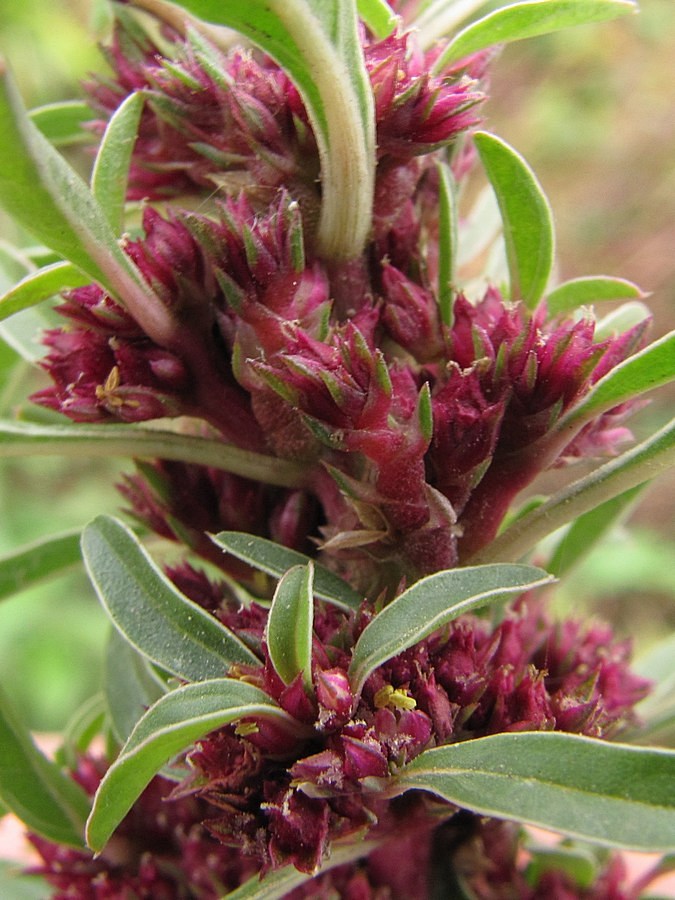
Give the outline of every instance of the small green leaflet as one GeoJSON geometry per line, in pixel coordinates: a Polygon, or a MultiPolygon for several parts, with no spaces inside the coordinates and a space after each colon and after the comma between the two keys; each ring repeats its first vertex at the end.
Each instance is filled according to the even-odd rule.
{"type": "Polygon", "coordinates": [[[395,28],[397,20],[397,16],[385,0],[357,0],[358,15],[376,37],[381,40],[388,36],[395,28]]]}
{"type": "Polygon", "coordinates": [[[598,302],[624,300],[637,300],[644,299],[645,295],[635,284],[624,279],[598,276],[594,277],[584,277],[571,280],[559,285],[549,292],[546,298],[547,310],[551,316],[571,312],[583,306],[591,305],[598,302]]]}
{"type": "Polygon", "coordinates": [[[28,730],[14,710],[4,692],[0,689],[0,787],[0,802],[22,820],[28,828],[51,841],[69,846],[82,848],[84,825],[89,809],[89,800],[83,789],[63,772],[57,765],[42,754],[35,745],[28,730]]]}
{"type": "Polygon", "coordinates": [[[220,547],[253,567],[274,577],[279,578],[292,567],[312,563],[314,567],[314,582],[313,589],[315,596],[328,602],[346,609],[357,609],[363,598],[344,581],[332,572],[301,553],[284,547],[266,539],[244,533],[227,531],[212,536],[212,540],[220,547]]]}
{"type": "MultiPolygon", "coordinates": [[[[220,0],[180,0],[181,7],[209,22],[234,28],[258,45],[284,68],[302,95],[314,130],[320,154],[322,199],[318,236],[320,254],[326,258],[349,259],[361,254],[371,227],[375,164],[375,135],[374,106],[370,81],[366,70],[358,34],[358,20],[355,0],[250,0],[246,3],[224,3],[220,0]]],[[[363,8],[372,17],[374,6],[372,0],[363,8]]]]}
{"type": "Polygon", "coordinates": [[[282,577],[277,586],[269,613],[265,635],[271,661],[278,675],[285,684],[289,684],[302,672],[305,690],[312,692],[313,576],[313,564],[303,566],[296,566],[288,570],[282,577]]]}
{"type": "Polygon", "coordinates": [[[459,615],[509,596],[550,583],[554,579],[543,570],[528,566],[504,564],[491,566],[461,568],[439,572],[421,579],[401,594],[372,619],[361,634],[355,646],[349,673],[354,694],[358,694],[371,673],[385,662],[420,641],[459,615]]]}
{"type": "Polygon", "coordinates": [[[474,141],[489,180],[495,192],[502,216],[504,237],[510,280],[510,300],[515,301],[522,300],[529,308],[535,307],[545,291],[553,267],[555,238],[552,215],[548,202],[535,175],[522,157],[502,140],[484,131],[474,134],[474,141]]]}
{"type": "Polygon", "coordinates": [[[238,663],[259,665],[260,661],[244,643],[214,617],[180,593],[150,558],[131,531],[112,517],[99,516],[85,528],[82,537],[82,551],[88,573],[102,604],[115,626],[135,648],[151,661],[186,681],[201,681],[224,675],[231,666],[238,663]]]}
{"type": "Polygon", "coordinates": [[[95,117],[95,113],[89,105],[82,101],[73,100],[53,103],[31,109],[28,114],[33,123],[54,146],[64,146],[76,143],[91,142],[95,141],[95,135],[83,129],[84,123],[91,122],[95,117]]]}
{"type": "Polygon", "coordinates": [[[434,65],[434,72],[439,73],[451,62],[492,46],[538,36],[579,25],[610,20],[622,15],[637,12],[637,5],[631,0],[527,0],[527,2],[509,4],[470,24],[456,35],[434,65]]]}
{"type": "Polygon", "coordinates": [[[88,847],[97,852],[101,851],[116,828],[149,782],[170,759],[210,732],[231,722],[250,717],[271,717],[297,728],[298,723],[280,709],[268,695],[253,685],[237,680],[224,678],[188,684],[164,696],[151,707],[137,724],[119,756],[100,783],[86,829],[88,847]]]}
{"type": "Polygon", "coordinates": [[[46,579],[60,574],[80,564],[81,558],[79,545],[81,529],[75,529],[56,535],[52,535],[16,549],[0,558],[0,599],[10,596],[34,585],[46,579]]]}
{"type": "Polygon", "coordinates": [[[637,747],[557,732],[524,732],[500,734],[435,748],[424,752],[403,769],[397,780],[399,790],[427,790],[458,806],[492,817],[511,819],[611,847],[650,851],[669,850],[675,845],[675,751],[637,747]]]}
{"type": "Polygon", "coordinates": [[[45,267],[25,277],[0,298],[0,320],[7,318],[17,313],[34,306],[56,295],[64,290],[88,284],[91,279],[75,266],[67,262],[59,262],[45,267]]]}

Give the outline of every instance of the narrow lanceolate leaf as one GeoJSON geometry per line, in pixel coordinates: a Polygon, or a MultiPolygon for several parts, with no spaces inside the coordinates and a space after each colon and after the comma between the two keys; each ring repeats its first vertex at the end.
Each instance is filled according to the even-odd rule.
{"type": "Polygon", "coordinates": [[[644,489],[644,485],[639,485],[600,504],[574,520],[559,542],[547,564],[547,570],[557,578],[567,573],[578,564],[613,527],[627,515],[644,489]]]}
{"type": "Polygon", "coordinates": [[[458,249],[458,238],[459,228],[456,184],[449,166],[440,162],[438,166],[439,178],[439,201],[438,300],[442,322],[448,326],[452,326],[452,312],[453,288],[458,249]]]}
{"type": "Polygon", "coordinates": [[[365,23],[376,38],[383,39],[393,31],[396,25],[397,19],[396,15],[386,0],[357,0],[357,6],[359,18],[365,23]]]}
{"type": "Polygon", "coordinates": [[[149,707],[166,692],[166,688],[152,669],[147,659],[128,643],[117,630],[112,628],[106,650],[103,674],[106,706],[115,736],[122,744],[126,741],[137,723],[149,707]]]}
{"type": "Polygon", "coordinates": [[[71,145],[75,143],[90,142],[95,141],[95,135],[91,132],[87,132],[83,126],[95,118],[95,114],[89,105],[82,101],[63,101],[41,106],[30,110],[29,115],[32,122],[49,141],[55,146],[71,145]]]}
{"type": "Polygon", "coordinates": [[[542,539],[564,525],[591,511],[601,504],[611,500],[654,478],[675,466],[675,418],[648,439],[558,492],[542,504],[516,521],[482,550],[471,558],[471,564],[495,563],[503,561],[520,559],[542,539]]]}
{"type": "Polygon", "coordinates": [[[488,133],[480,132],[473,137],[488,178],[495,192],[502,216],[504,237],[510,280],[510,300],[522,300],[528,307],[534,307],[542,297],[550,276],[554,257],[554,233],[552,215],[548,202],[535,175],[522,157],[502,140],[488,133]]]}
{"type": "Polygon", "coordinates": [[[270,610],[266,630],[266,640],[271,661],[277,673],[285,684],[290,684],[301,672],[306,690],[312,691],[312,670],[313,588],[313,564],[304,566],[296,566],[288,570],[279,581],[270,610]]]}
{"type": "Polygon", "coordinates": [[[429,791],[451,803],[491,817],[512,819],[611,847],[655,851],[672,849],[675,844],[675,752],[613,743],[575,735],[551,732],[501,734],[432,749],[424,752],[403,770],[398,780],[399,790],[419,789],[429,791]]]}
{"type": "Polygon", "coordinates": [[[0,690],[0,802],[22,820],[29,829],[51,841],[75,847],[83,847],[84,824],[89,810],[89,800],[81,787],[65,775],[57,765],[43,755],[34,744],[26,727],[12,708],[4,692],[0,690]]]}
{"type": "Polygon", "coordinates": [[[628,300],[640,300],[645,296],[638,286],[629,281],[623,279],[598,276],[600,277],[585,277],[574,279],[559,285],[547,294],[546,301],[547,308],[550,315],[557,315],[571,312],[583,306],[589,306],[598,302],[628,300]]]}
{"type": "Polygon", "coordinates": [[[48,266],[28,275],[0,298],[0,321],[16,313],[36,305],[54,296],[64,290],[80,286],[89,283],[91,279],[75,266],[66,262],[60,262],[48,266]]]}
{"type": "Polygon", "coordinates": [[[255,568],[278,579],[292,567],[312,562],[314,569],[314,580],[313,591],[316,596],[328,602],[346,609],[357,609],[363,598],[344,581],[332,572],[303,554],[281,546],[271,541],[244,533],[227,531],[211,537],[219,547],[255,568]]]}
{"type": "Polygon", "coordinates": [[[565,440],[567,435],[576,433],[582,425],[606,411],[628,400],[675,380],[675,330],[613,368],[609,373],[599,380],[583,398],[556,424],[555,431],[565,440]]]}
{"type": "Polygon", "coordinates": [[[441,38],[452,33],[464,22],[489,4],[493,0],[434,0],[430,2],[426,1],[420,5],[421,13],[415,18],[414,27],[419,33],[420,45],[427,50],[441,38]]]}
{"type": "Polygon", "coordinates": [[[141,92],[135,92],[126,98],[111,117],[102,139],[93,168],[91,186],[93,194],[102,207],[115,234],[121,234],[124,222],[124,213],[129,167],[145,98],[141,92]]]}
{"type": "Polygon", "coordinates": [[[86,830],[87,844],[95,851],[100,851],[133,804],[153,777],[173,757],[213,730],[240,719],[260,717],[273,718],[297,728],[297,723],[275,704],[270,697],[258,688],[245,682],[225,678],[211,680],[184,686],[162,697],[139,721],[117,759],[106,774],[96,794],[86,830]]]}
{"type": "Polygon", "coordinates": [[[207,21],[236,29],[258,45],[286,70],[303,97],[317,141],[321,162],[321,210],[317,241],[322,256],[337,259],[348,259],[360,255],[370,231],[375,169],[375,131],[372,92],[360,45],[356,0],[249,0],[245,3],[224,3],[220,0],[180,0],[180,6],[207,21]]]}
{"type": "Polygon", "coordinates": [[[264,456],[213,440],[127,425],[46,425],[8,420],[0,420],[0,458],[30,455],[36,456],[103,457],[145,457],[177,460],[212,467],[238,475],[282,487],[302,487],[306,478],[306,468],[290,461],[264,456]]]}
{"type": "Polygon", "coordinates": [[[0,600],[33,586],[48,578],[65,572],[81,563],[81,557],[79,544],[81,529],[77,529],[47,537],[23,546],[7,554],[0,558],[0,600]]]}
{"type": "Polygon", "coordinates": [[[525,0],[499,9],[472,23],[458,33],[435,64],[435,71],[441,71],[448,63],[491,46],[533,37],[579,25],[610,20],[622,15],[637,12],[637,5],[631,0],[525,0]]]}
{"type": "Polygon", "coordinates": [[[161,345],[173,335],[173,322],[157,296],[148,288],[135,267],[119,246],[105,213],[84,182],[30,120],[4,62],[0,58],[0,205],[29,232],[61,256],[69,260],[127,306],[145,332],[161,345]]]}
{"type": "Polygon", "coordinates": [[[386,607],[366,626],[355,646],[349,672],[353,690],[358,693],[371,673],[383,663],[417,643],[459,615],[517,593],[532,589],[551,582],[552,577],[542,570],[534,567],[507,564],[503,565],[463,568],[439,572],[422,579],[401,594],[386,607]]]}
{"type": "Polygon", "coordinates": [[[103,605],[115,626],[134,647],[150,660],[175,675],[189,681],[199,681],[224,675],[232,664],[241,663],[256,664],[260,661],[235,635],[214,617],[180,593],[151,559],[130,530],[112,517],[100,516],[85,528],[82,537],[82,551],[89,576],[103,605]]]}

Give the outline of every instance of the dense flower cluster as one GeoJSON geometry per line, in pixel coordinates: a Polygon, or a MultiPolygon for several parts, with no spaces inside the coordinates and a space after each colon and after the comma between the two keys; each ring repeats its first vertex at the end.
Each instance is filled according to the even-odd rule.
{"type": "MultiPolygon", "coordinates": [[[[481,819],[422,795],[387,797],[385,780],[428,747],[506,731],[554,729],[597,737],[612,736],[629,722],[648,685],[628,670],[629,647],[600,625],[554,624],[534,597],[522,597],[497,624],[465,615],[375,670],[357,697],[347,675],[353,647],[375,608],[423,575],[462,564],[494,537],[515,497],[543,470],[583,456],[611,454],[626,436],[627,406],[609,411],[562,447],[549,437],[558,422],[603,375],[642,345],[645,324],[598,342],[592,317],[550,317],[544,303],[532,311],[491,284],[476,301],[455,290],[450,324],[439,313],[438,161],[447,152],[456,178],[465,177],[473,157],[470,136],[484,92],[489,53],[478,54],[431,75],[440,47],[424,54],[411,34],[398,32],[379,42],[363,34],[364,56],[376,106],[377,160],[372,230],[362,257],[340,263],[320,257],[314,238],[321,202],[318,149],[300,95],[284,71],[257,51],[224,50],[193,29],[151,39],[122,7],[108,56],[113,76],[88,84],[98,134],[129,94],[142,90],[146,100],[130,170],[129,199],[145,200],[140,231],[122,239],[125,251],[165,310],[171,337],[162,345],[142,330],[133,313],[95,284],[69,291],[59,309],[68,324],[47,333],[44,367],[53,382],[33,399],[79,422],[174,420],[175,427],[279,460],[300,461],[306,476],[295,488],[276,487],[203,466],[159,460],[141,462],[120,487],[134,514],[157,534],[178,541],[246,585],[251,570],[217,550],[207,534],[230,529],[261,535],[320,558],[366,599],[358,615],[320,606],[314,620],[312,691],[298,678],[286,685],[274,669],[265,644],[267,609],[255,602],[241,607],[230,589],[184,564],[169,572],[176,585],[256,650],[261,663],[224,673],[261,687],[291,716],[295,728],[247,718],[203,738],[185,757],[192,773],[177,786],[155,778],[100,858],[33,839],[58,897],[216,898],[253,875],[289,864],[313,874],[333,849],[365,835],[378,846],[365,860],[341,866],[287,896],[358,899],[425,898],[436,874],[461,879],[476,896],[626,898],[619,863],[609,862],[592,892],[581,893],[565,874],[547,871],[534,885],[525,879],[519,833],[511,826],[481,819]]],[[[75,776],[92,793],[102,772],[88,759],[75,776]]]]}

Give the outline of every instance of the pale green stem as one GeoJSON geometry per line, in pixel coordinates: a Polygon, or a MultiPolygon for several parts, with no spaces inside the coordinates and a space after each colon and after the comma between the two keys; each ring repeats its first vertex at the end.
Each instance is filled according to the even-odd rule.
{"type": "Polygon", "coordinates": [[[650,438],[581,479],[568,486],[531,512],[518,520],[498,537],[464,563],[470,565],[515,561],[521,558],[543,538],[557,529],[605,502],[655,477],[675,465],[675,418],[650,438]]]}
{"type": "Polygon", "coordinates": [[[246,478],[281,487],[295,488],[307,485],[308,467],[291,461],[265,456],[214,440],[127,425],[42,426],[29,423],[1,422],[0,427],[0,458],[34,456],[157,458],[213,467],[246,478]]]}

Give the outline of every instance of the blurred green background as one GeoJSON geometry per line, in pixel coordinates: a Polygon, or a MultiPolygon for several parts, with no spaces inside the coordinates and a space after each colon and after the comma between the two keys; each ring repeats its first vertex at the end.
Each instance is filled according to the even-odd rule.
{"type": "MultiPolygon", "coordinates": [[[[671,74],[675,50],[675,3],[671,0],[642,0],[642,15],[513,45],[506,49],[492,71],[492,98],[486,110],[486,125],[519,149],[534,167],[553,206],[557,224],[560,273],[563,278],[604,273],[628,278],[652,293],[656,335],[672,327],[675,290],[675,83],[671,74]]],[[[60,729],[79,703],[97,690],[106,624],[83,574],[76,572],[0,603],[0,678],[36,731],[60,729]]],[[[647,493],[627,528],[620,528],[588,557],[556,594],[559,608],[579,615],[598,614],[614,623],[620,635],[634,635],[640,648],[675,628],[675,546],[673,542],[673,479],[663,479],[647,493]]],[[[0,51],[9,58],[28,106],[78,96],[77,81],[102,65],[93,35],[102,33],[106,22],[105,0],[25,0],[20,4],[3,3],[0,13],[0,51]]],[[[34,538],[83,524],[98,512],[115,512],[121,504],[112,484],[123,466],[100,462],[31,459],[0,462],[0,555],[34,538]]],[[[5,415],[41,384],[39,373],[27,365],[16,365],[15,353],[6,347],[0,351],[0,402],[5,415]]],[[[675,397],[664,391],[636,420],[636,431],[644,434],[662,420],[675,397]]],[[[9,222],[0,218],[0,239],[15,236],[9,222]]]]}

